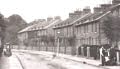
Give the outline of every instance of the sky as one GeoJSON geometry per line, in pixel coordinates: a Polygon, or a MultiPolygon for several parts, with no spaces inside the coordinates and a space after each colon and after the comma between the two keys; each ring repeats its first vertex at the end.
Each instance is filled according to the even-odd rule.
{"type": "Polygon", "coordinates": [[[95,6],[98,6],[99,4],[106,3],[110,3],[110,0],[0,0],[0,12],[5,16],[3,17],[8,17],[13,14],[17,14],[21,16],[24,20],[28,22],[28,23],[36,19],[46,19],[48,17],[61,16],[62,19],[64,19],[68,18],[69,13],[74,11],[78,9],[81,9],[87,6],[91,6],[91,8],[95,6]]]}

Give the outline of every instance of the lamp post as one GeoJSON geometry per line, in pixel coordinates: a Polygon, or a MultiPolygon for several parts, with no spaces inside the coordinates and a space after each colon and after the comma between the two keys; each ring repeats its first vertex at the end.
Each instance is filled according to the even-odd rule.
{"type": "Polygon", "coordinates": [[[58,34],[57,39],[57,55],[59,54],[59,50],[60,42],[59,44],[60,41],[59,36],[60,32],[57,32],[57,36],[58,34]]]}

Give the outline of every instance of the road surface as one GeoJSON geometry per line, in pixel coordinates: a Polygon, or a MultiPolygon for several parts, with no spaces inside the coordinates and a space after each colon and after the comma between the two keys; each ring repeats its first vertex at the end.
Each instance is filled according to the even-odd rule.
{"type": "Polygon", "coordinates": [[[53,58],[47,56],[35,54],[28,53],[22,52],[15,52],[14,55],[17,55],[20,59],[24,67],[24,69],[104,69],[100,67],[93,66],[86,64],[78,62],[77,62],[70,60],[62,58],[59,57],[58,59],[58,57],[53,59],[53,58]]]}

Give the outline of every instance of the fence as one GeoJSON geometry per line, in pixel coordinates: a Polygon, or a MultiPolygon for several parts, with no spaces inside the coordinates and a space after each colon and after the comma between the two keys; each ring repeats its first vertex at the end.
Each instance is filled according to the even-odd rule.
{"type": "MultiPolygon", "coordinates": [[[[11,47],[14,49],[18,49],[31,50],[44,51],[57,52],[57,47],[55,46],[19,46],[15,45],[11,47]]],[[[76,47],[67,46],[65,47],[59,47],[59,53],[70,54],[71,55],[75,55],[76,54],[76,50],[74,48],[76,47]]]]}
{"type": "MultiPolygon", "coordinates": [[[[24,49],[25,50],[49,51],[49,52],[57,52],[57,47],[56,46],[17,46],[17,45],[12,46],[13,49],[24,49]]],[[[72,46],[65,46],[65,47],[63,46],[62,47],[59,47],[59,53],[63,53],[63,54],[75,55],[76,54],[76,51],[77,51],[75,47],[72,47],[72,46]]],[[[100,56],[99,56],[99,49],[100,47],[97,46],[95,47],[95,46],[90,46],[89,55],[90,55],[90,57],[93,57],[94,59],[100,59],[100,56]]],[[[78,55],[81,55],[87,57],[88,54],[87,53],[88,50],[87,50],[87,46],[84,46],[83,48],[81,47],[78,48],[78,55]],[[84,51],[82,52],[82,51],[84,51]],[[83,50],[82,50],[83,49],[83,50]]],[[[116,53],[118,53],[117,55],[119,56],[117,56],[117,60],[118,60],[118,62],[120,62],[120,51],[116,51],[116,53]]]]}

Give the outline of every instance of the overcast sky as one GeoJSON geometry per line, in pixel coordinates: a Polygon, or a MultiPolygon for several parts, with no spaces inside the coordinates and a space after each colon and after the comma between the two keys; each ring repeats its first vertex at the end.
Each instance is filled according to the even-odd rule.
{"type": "Polygon", "coordinates": [[[74,10],[82,8],[86,6],[92,6],[90,7],[97,6],[99,5],[97,4],[106,3],[110,2],[110,0],[109,0],[0,0],[0,12],[6,17],[7,17],[13,14],[18,14],[24,18],[22,19],[24,19],[28,22],[30,22],[34,20],[35,19],[41,19],[45,18],[46,19],[48,17],[61,16],[62,19],[64,19],[68,17],[69,12],[73,12],[74,10]]]}

